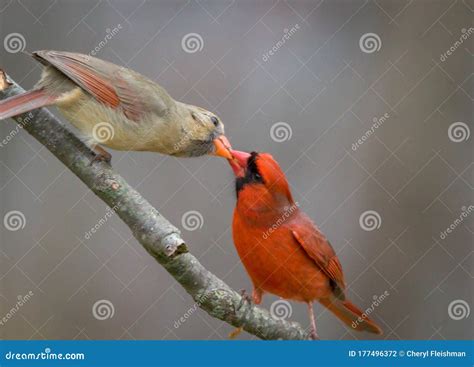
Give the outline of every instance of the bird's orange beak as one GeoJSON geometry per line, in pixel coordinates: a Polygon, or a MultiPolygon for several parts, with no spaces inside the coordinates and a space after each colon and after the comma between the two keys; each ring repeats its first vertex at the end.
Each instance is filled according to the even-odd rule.
{"type": "Polygon", "coordinates": [[[229,143],[228,139],[223,135],[214,139],[213,143],[215,148],[214,152],[211,154],[213,155],[222,157],[228,159],[232,159],[231,148],[230,141],[229,143]]]}
{"type": "Polygon", "coordinates": [[[250,157],[250,154],[246,152],[231,150],[230,152],[232,155],[232,159],[228,159],[228,161],[236,177],[241,177],[245,176],[245,172],[247,167],[248,158],[250,157]]]}

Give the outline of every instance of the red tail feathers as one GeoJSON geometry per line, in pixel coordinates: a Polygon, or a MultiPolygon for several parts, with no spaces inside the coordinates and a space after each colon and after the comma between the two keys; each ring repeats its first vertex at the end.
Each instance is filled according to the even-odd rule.
{"type": "Polygon", "coordinates": [[[343,322],[348,326],[358,331],[366,331],[377,334],[381,335],[383,332],[381,328],[373,321],[367,317],[364,313],[348,300],[342,301],[334,298],[332,299],[323,299],[319,302],[324,305],[328,309],[343,322]]]}
{"type": "Polygon", "coordinates": [[[4,100],[0,101],[0,120],[1,120],[24,113],[30,111],[34,109],[53,104],[55,100],[55,98],[46,94],[42,89],[38,89],[34,90],[28,91],[20,95],[13,96],[4,100]]]}

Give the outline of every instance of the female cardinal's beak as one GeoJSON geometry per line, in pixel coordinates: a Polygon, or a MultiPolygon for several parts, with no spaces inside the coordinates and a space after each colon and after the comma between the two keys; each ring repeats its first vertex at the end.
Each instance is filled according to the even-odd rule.
{"type": "Polygon", "coordinates": [[[231,148],[230,141],[229,143],[228,139],[223,135],[214,139],[213,142],[215,149],[213,153],[211,154],[218,156],[229,159],[232,159],[231,148]]]}
{"type": "Polygon", "coordinates": [[[250,157],[250,154],[245,152],[233,150],[231,150],[232,157],[233,158],[228,160],[231,167],[236,177],[241,177],[245,176],[245,172],[247,167],[248,158],[250,157]]]}

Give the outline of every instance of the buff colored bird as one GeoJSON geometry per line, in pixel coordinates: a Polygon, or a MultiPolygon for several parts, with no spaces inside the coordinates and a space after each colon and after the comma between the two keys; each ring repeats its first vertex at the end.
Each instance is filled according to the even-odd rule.
{"type": "Polygon", "coordinates": [[[0,101],[0,120],[33,110],[44,106],[55,105],[84,136],[96,153],[98,159],[110,161],[111,155],[100,146],[102,145],[118,150],[131,151],[150,151],[180,157],[188,157],[209,154],[219,155],[229,158],[229,144],[224,135],[224,126],[216,115],[202,108],[176,101],[159,85],[136,72],[100,59],[77,53],[54,51],[35,51],[32,56],[45,66],[41,78],[32,91],[0,101]]]}
{"type": "Polygon", "coordinates": [[[345,324],[352,327],[356,330],[382,334],[380,327],[366,316],[345,297],[345,283],[341,265],[330,243],[306,214],[302,212],[294,201],[286,178],[278,164],[269,153],[248,153],[231,151],[234,158],[229,161],[236,177],[237,200],[233,220],[233,238],[238,253],[253,283],[252,301],[259,305],[265,292],[271,293],[283,298],[307,303],[311,326],[310,337],[318,338],[312,302],[317,300],[345,324]]]}

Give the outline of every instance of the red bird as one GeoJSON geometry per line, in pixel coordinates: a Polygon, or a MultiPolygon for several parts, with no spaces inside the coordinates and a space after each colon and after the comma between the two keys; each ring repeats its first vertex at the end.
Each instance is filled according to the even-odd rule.
{"type": "Polygon", "coordinates": [[[229,161],[236,177],[237,200],[233,220],[233,239],[239,255],[253,283],[252,301],[260,305],[263,293],[268,292],[283,298],[307,303],[311,326],[310,338],[318,338],[312,303],[316,300],[337,316],[342,322],[356,330],[382,334],[380,327],[365,315],[345,297],[345,283],[341,265],[330,243],[308,216],[300,210],[294,201],[284,174],[278,164],[270,154],[253,152],[249,154],[244,152],[232,151],[234,159],[229,161]]]}

